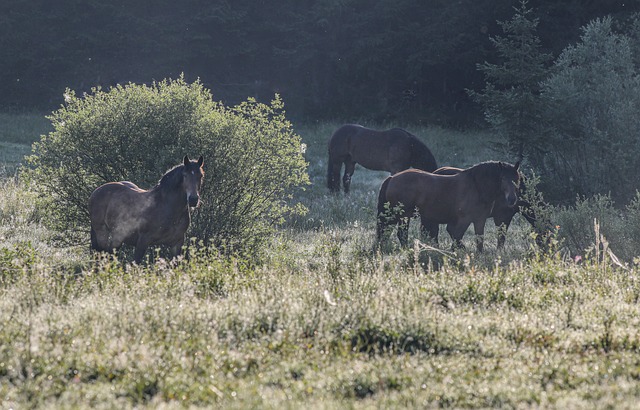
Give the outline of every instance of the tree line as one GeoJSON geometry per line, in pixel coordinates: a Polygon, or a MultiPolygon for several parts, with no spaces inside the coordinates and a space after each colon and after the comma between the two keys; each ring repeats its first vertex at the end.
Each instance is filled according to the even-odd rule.
{"type": "MultiPolygon", "coordinates": [[[[292,118],[308,120],[330,118],[422,122],[466,126],[482,120],[481,110],[465,90],[482,88],[485,78],[475,65],[498,59],[498,54],[490,39],[502,31],[497,22],[509,19],[519,2],[512,0],[283,0],[276,2],[241,0],[134,1],[62,0],[5,0],[0,5],[0,108],[6,110],[50,110],[59,106],[66,86],[81,93],[97,86],[107,88],[119,83],[149,83],[169,77],[178,78],[182,72],[188,80],[200,79],[205,86],[213,90],[215,98],[234,105],[250,96],[269,102],[277,92],[281,95],[292,118]]],[[[567,1],[539,0],[530,4],[540,22],[538,33],[543,51],[556,56],[568,45],[579,39],[581,27],[593,19],[609,15],[621,21],[637,9],[640,2],[632,0],[567,1]]]]}

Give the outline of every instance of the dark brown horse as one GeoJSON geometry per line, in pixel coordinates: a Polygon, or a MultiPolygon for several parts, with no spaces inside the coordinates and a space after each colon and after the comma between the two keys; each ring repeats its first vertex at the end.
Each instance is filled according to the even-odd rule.
{"type": "MultiPolygon", "coordinates": [[[[509,207],[505,199],[497,200],[496,201],[490,215],[493,219],[495,224],[498,229],[497,249],[503,248],[506,240],[506,233],[514,216],[519,212],[531,225],[534,229],[539,230],[536,217],[535,212],[531,204],[522,198],[525,191],[525,184],[521,183],[518,188],[518,201],[514,207],[509,207]]],[[[433,174],[446,175],[454,175],[460,173],[463,169],[452,167],[440,167],[433,174]]],[[[430,238],[437,238],[439,228],[437,224],[427,228],[430,238]]],[[[524,179],[523,175],[520,175],[521,180],[524,179]]]]}
{"type": "Polygon", "coordinates": [[[515,207],[518,201],[517,190],[520,182],[519,163],[512,164],[491,161],[478,164],[454,175],[439,175],[417,170],[407,170],[387,178],[381,186],[378,202],[377,236],[379,241],[383,241],[388,225],[398,225],[397,236],[403,246],[407,246],[409,221],[417,210],[420,216],[423,235],[428,235],[437,241],[437,236],[432,236],[437,230],[437,224],[447,224],[447,229],[454,242],[454,246],[462,246],[461,240],[469,225],[473,223],[475,232],[478,252],[483,251],[483,236],[486,219],[490,217],[495,203],[502,200],[508,207],[515,207]]]}
{"type": "Polygon", "coordinates": [[[89,209],[91,224],[91,249],[99,251],[111,252],[120,248],[122,244],[135,246],[134,259],[137,264],[141,262],[147,247],[154,245],[168,245],[174,256],[181,252],[184,241],[184,235],[190,223],[190,207],[196,207],[199,203],[199,190],[204,176],[202,155],[197,161],[190,161],[186,155],[182,164],[175,167],[165,173],[157,185],[149,190],[145,190],[128,181],[106,183],[95,190],[89,198],[89,209]]]}
{"type": "Polygon", "coordinates": [[[398,128],[382,131],[375,130],[352,124],[342,126],[334,132],[329,142],[328,149],[329,156],[327,181],[330,191],[337,192],[340,188],[340,174],[343,163],[345,168],[342,180],[345,193],[349,192],[351,180],[357,163],[368,169],[386,171],[394,174],[412,167],[426,171],[434,171],[437,167],[436,161],[428,147],[415,136],[405,130],[398,128]]]}

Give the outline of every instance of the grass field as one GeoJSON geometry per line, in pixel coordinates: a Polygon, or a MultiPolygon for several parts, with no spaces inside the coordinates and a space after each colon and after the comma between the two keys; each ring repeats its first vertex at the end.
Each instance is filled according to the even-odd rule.
{"type": "MultiPolygon", "coordinates": [[[[309,208],[309,214],[288,221],[274,238],[263,265],[257,266],[194,251],[189,259],[143,266],[124,265],[109,258],[91,263],[87,247],[57,248],[50,241],[52,235],[41,223],[33,196],[12,173],[34,137],[0,143],[4,173],[0,185],[0,408],[458,408],[634,408],[640,399],[640,283],[637,263],[616,264],[604,243],[589,226],[593,251],[581,254],[579,262],[560,245],[547,255],[535,250],[527,224],[518,217],[509,231],[505,250],[497,252],[495,227],[486,233],[487,252],[479,256],[472,253],[445,254],[417,243],[409,249],[374,252],[375,201],[384,173],[356,169],[350,197],[327,195],[325,141],[338,123],[298,127],[306,146],[312,185],[297,198],[309,208]]],[[[491,136],[484,133],[463,133],[427,127],[410,130],[424,138],[441,164],[465,166],[488,159],[509,160],[504,154],[493,150],[491,136]]],[[[469,249],[474,249],[470,231],[465,238],[469,249]]],[[[449,247],[445,232],[441,238],[443,250],[449,247]]]]}

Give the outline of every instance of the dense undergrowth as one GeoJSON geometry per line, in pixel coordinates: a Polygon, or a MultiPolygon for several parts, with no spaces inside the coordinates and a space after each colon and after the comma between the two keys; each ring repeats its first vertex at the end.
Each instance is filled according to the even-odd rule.
{"type": "MultiPolygon", "coordinates": [[[[301,408],[541,407],[545,408],[632,407],[640,396],[640,292],[639,267],[633,258],[621,257],[612,230],[605,233],[606,220],[594,224],[591,204],[554,210],[555,221],[564,213],[587,221],[578,237],[586,244],[582,249],[570,247],[561,225],[550,249],[537,249],[527,223],[517,218],[508,233],[505,250],[495,250],[495,227],[487,232],[487,251],[483,254],[446,252],[449,243],[444,232],[439,250],[417,242],[409,249],[390,248],[381,253],[374,246],[374,206],[378,187],[385,174],[357,169],[349,197],[326,194],[323,144],[332,124],[298,130],[307,146],[311,186],[297,198],[310,209],[307,215],[288,220],[271,240],[261,265],[192,244],[189,257],[171,261],[159,257],[140,267],[110,256],[92,257],[86,247],[54,248],[28,188],[15,178],[3,179],[0,188],[0,408],[301,408]]],[[[484,147],[487,136],[420,129],[422,135],[441,163],[463,166],[487,159],[507,159],[488,149],[470,155],[461,148],[471,140],[484,147]]],[[[604,206],[603,215],[630,220],[629,214],[604,206]]],[[[471,246],[474,237],[469,233],[464,239],[471,246]]],[[[629,238],[629,256],[635,242],[629,238]]]]}

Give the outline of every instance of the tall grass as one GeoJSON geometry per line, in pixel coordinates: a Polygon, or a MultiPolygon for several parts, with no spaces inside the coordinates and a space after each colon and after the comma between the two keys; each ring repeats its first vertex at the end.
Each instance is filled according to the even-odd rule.
{"type": "Polygon", "coordinates": [[[636,364],[640,346],[637,271],[627,272],[602,263],[576,264],[556,258],[543,258],[488,268],[471,261],[449,261],[437,270],[425,270],[405,263],[402,258],[384,258],[379,255],[354,255],[337,243],[332,233],[320,232],[316,240],[322,243],[306,250],[284,239],[270,264],[250,271],[239,262],[220,260],[213,254],[193,255],[189,261],[161,262],[145,267],[126,267],[108,258],[74,273],[51,265],[27,247],[4,252],[0,305],[0,391],[4,407],[155,407],[160,406],[279,407],[490,407],[538,406],[542,407],[627,406],[637,401],[636,364]]]}
{"type": "MultiPolygon", "coordinates": [[[[518,220],[510,230],[505,251],[495,251],[495,232],[486,233],[489,249],[482,256],[471,253],[446,254],[418,244],[410,249],[392,249],[382,253],[374,248],[375,198],[384,174],[357,169],[349,196],[329,194],[324,181],[326,140],[334,128],[333,123],[298,129],[306,144],[312,184],[298,199],[310,209],[308,215],[288,221],[274,237],[263,266],[220,257],[214,249],[190,248],[190,258],[133,266],[107,256],[93,260],[85,249],[58,249],[49,245],[48,233],[39,224],[37,210],[21,182],[11,177],[0,184],[0,408],[418,408],[451,407],[632,408],[640,396],[637,359],[640,351],[640,268],[636,264],[617,265],[606,252],[588,253],[579,262],[553,247],[549,252],[534,250],[527,226],[518,220]]],[[[427,129],[411,130],[426,140],[441,163],[463,166],[490,159],[503,159],[475,135],[427,129]],[[484,148],[453,150],[473,142],[484,148]]]]}

